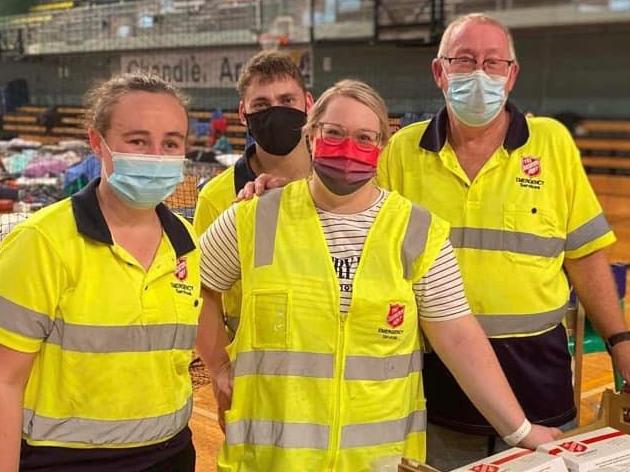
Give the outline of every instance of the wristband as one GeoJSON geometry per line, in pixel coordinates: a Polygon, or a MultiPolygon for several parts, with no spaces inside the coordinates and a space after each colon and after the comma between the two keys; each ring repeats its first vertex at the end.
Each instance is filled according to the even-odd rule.
{"type": "Polygon", "coordinates": [[[624,332],[617,333],[607,338],[606,343],[606,347],[609,352],[611,351],[612,347],[621,342],[626,341],[630,341],[630,331],[622,331],[624,332]]]}
{"type": "Polygon", "coordinates": [[[522,424],[512,433],[502,438],[503,441],[510,446],[514,447],[518,444],[530,433],[532,428],[532,424],[531,424],[526,417],[522,424]]]}

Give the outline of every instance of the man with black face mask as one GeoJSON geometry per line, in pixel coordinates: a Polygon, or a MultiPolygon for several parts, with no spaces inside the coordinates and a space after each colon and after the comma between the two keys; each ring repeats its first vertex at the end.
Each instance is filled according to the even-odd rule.
{"type": "MultiPolygon", "coordinates": [[[[241,74],[237,86],[240,98],[239,105],[239,117],[256,142],[249,146],[236,164],[208,183],[199,194],[193,225],[198,235],[202,235],[214,220],[235,201],[237,195],[244,185],[263,173],[289,181],[306,177],[310,173],[311,161],[302,131],[307,115],[313,103],[313,98],[307,90],[299,69],[289,55],[278,51],[262,51],[249,60],[241,74]]],[[[223,294],[222,300],[228,334],[232,336],[238,324],[241,302],[241,286],[238,282],[231,290],[223,294]]],[[[211,372],[215,373],[224,367],[216,364],[216,357],[205,350],[213,344],[206,338],[213,330],[207,329],[206,321],[202,315],[197,343],[197,350],[211,372]]],[[[220,409],[224,403],[220,386],[214,386],[220,409]]],[[[205,248],[211,252],[217,248],[205,248]]]]}
{"type": "Polygon", "coordinates": [[[239,105],[239,117],[256,142],[248,147],[235,165],[207,184],[200,192],[194,218],[194,228],[200,236],[217,217],[221,213],[235,200],[238,193],[246,183],[252,181],[262,173],[293,180],[307,176],[310,170],[311,162],[302,133],[302,128],[306,121],[306,115],[313,103],[313,98],[307,90],[298,67],[287,54],[277,51],[262,51],[251,58],[241,73],[237,86],[240,98],[239,105]]]}

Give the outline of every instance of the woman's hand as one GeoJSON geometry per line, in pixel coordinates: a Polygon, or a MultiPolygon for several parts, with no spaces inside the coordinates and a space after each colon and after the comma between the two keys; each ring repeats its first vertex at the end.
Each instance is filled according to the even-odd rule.
{"type": "Polygon", "coordinates": [[[223,432],[225,429],[225,423],[224,414],[230,407],[231,402],[233,378],[230,360],[225,349],[229,342],[223,321],[221,294],[220,292],[203,287],[201,291],[203,302],[199,318],[196,343],[196,350],[209,372],[212,379],[212,385],[218,408],[218,420],[223,432]]]}
{"type": "Polygon", "coordinates": [[[540,445],[546,443],[554,441],[559,438],[560,438],[563,433],[560,429],[552,427],[547,427],[539,425],[532,425],[532,428],[530,432],[517,446],[533,450],[540,445]]]}
{"type": "Polygon", "coordinates": [[[219,425],[225,434],[225,412],[229,410],[231,406],[231,402],[233,386],[233,376],[230,364],[229,362],[220,366],[216,373],[213,375],[212,384],[214,394],[217,402],[218,418],[219,425]]]}

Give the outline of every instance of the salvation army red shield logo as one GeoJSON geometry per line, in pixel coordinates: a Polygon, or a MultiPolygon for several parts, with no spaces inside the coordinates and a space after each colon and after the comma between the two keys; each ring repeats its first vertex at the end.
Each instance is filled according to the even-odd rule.
{"type": "Polygon", "coordinates": [[[570,452],[579,453],[586,451],[588,448],[587,446],[581,443],[573,441],[569,441],[559,445],[559,447],[564,449],[570,452]]]}
{"type": "Polygon", "coordinates": [[[526,157],[522,157],[521,162],[521,169],[523,173],[529,177],[535,177],[541,174],[541,169],[540,158],[528,156],[526,157]]]}
{"type": "Polygon", "coordinates": [[[473,472],[497,472],[500,470],[499,466],[494,465],[490,464],[479,464],[477,465],[476,465],[470,469],[473,472]]]}
{"type": "Polygon", "coordinates": [[[389,325],[394,328],[398,327],[402,324],[404,320],[404,316],[405,306],[401,304],[390,304],[388,314],[386,320],[389,325]]]}
{"type": "Polygon", "coordinates": [[[187,277],[187,265],[186,258],[185,257],[181,257],[176,260],[175,276],[176,276],[178,280],[182,281],[186,279],[187,277]]]}

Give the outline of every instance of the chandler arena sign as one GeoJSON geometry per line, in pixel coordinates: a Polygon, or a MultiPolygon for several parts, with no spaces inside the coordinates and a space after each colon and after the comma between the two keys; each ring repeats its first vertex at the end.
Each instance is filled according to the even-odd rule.
{"type": "MultiPolygon", "coordinates": [[[[125,54],[121,56],[121,72],[130,72],[141,71],[154,73],[182,88],[234,88],[243,67],[247,60],[261,49],[255,48],[236,48],[226,50],[193,52],[189,51],[146,54],[125,54]]],[[[312,50],[307,47],[294,47],[282,49],[290,55],[301,70],[308,87],[312,87],[312,50]]]]}

